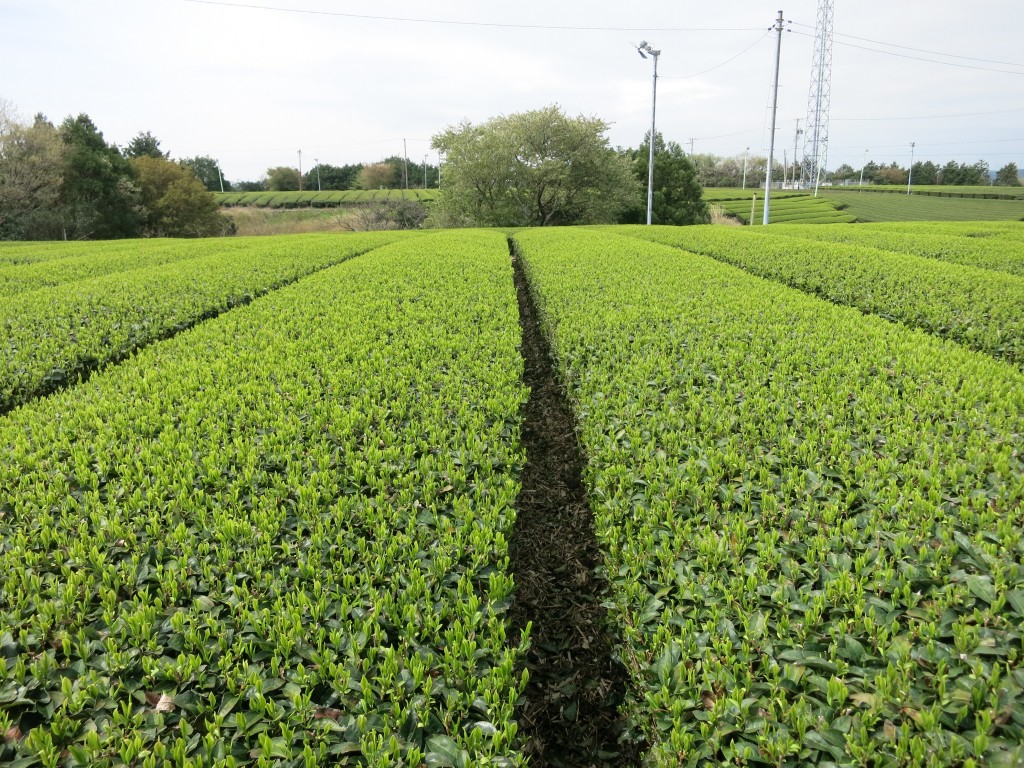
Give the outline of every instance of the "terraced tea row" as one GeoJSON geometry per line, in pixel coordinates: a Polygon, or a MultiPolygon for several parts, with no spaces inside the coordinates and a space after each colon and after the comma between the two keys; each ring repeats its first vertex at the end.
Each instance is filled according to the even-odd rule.
{"type": "Polygon", "coordinates": [[[71,243],[46,245],[52,247],[32,249],[29,253],[38,258],[25,259],[15,263],[5,263],[4,259],[18,259],[22,254],[21,249],[10,249],[0,243],[0,297],[46,288],[120,272],[157,267],[175,262],[200,258],[215,253],[219,255],[240,254],[260,245],[247,238],[215,240],[133,240],[104,243],[104,248],[97,248],[95,243],[71,243]]]}
{"type": "Polygon", "coordinates": [[[1014,765],[1024,759],[1024,566],[1024,465],[1019,450],[1024,427],[1024,373],[984,355],[758,278],[709,258],[602,232],[526,232],[517,235],[551,345],[578,417],[592,503],[632,686],[628,712],[636,737],[650,744],[650,765],[1014,765]]]}
{"type": "MultiPolygon", "coordinates": [[[[814,197],[806,192],[781,190],[772,192],[769,223],[794,221],[817,224],[830,223],[851,223],[857,218],[841,210],[841,206],[831,199],[814,197]]],[[[763,190],[754,189],[747,191],[736,189],[711,189],[705,191],[704,199],[719,206],[744,224],[760,225],[763,221],[764,203],[763,190]]]]}
{"type": "MultiPolygon", "coordinates": [[[[1024,362],[1024,278],[906,254],[899,254],[843,242],[823,242],[783,235],[793,228],[759,230],[713,227],[630,227],[617,230],[642,239],[667,244],[716,259],[828,299],[944,336],[1018,365],[1024,362]]],[[[879,233],[877,241],[867,234],[868,241],[881,243],[885,235],[879,233]]],[[[827,235],[843,236],[830,226],[827,235]]]]}
{"type": "MultiPolygon", "coordinates": [[[[297,242],[279,238],[262,238],[224,246],[224,240],[206,241],[194,258],[67,282],[49,288],[24,292],[5,298],[0,309],[0,414],[37,395],[77,380],[79,376],[109,362],[123,358],[136,349],[313,272],[406,235],[402,233],[365,233],[356,235],[310,237],[297,242]]],[[[132,254],[145,254],[149,248],[161,250],[167,246],[134,241],[132,254]]],[[[64,257],[56,269],[75,270],[78,263],[64,257]]],[[[190,240],[179,243],[183,253],[194,253],[190,240]]],[[[83,257],[82,266],[103,260],[83,257]]],[[[45,271],[50,261],[34,266],[45,271]]]]}
{"type": "Polygon", "coordinates": [[[505,238],[495,233],[458,233],[406,240],[334,267],[148,349],[80,386],[15,411],[0,422],[0,657],[0,763],[49,766],[182,765],[518,765],[513,710],[523,682],[512,668],[518,652],[506,642],[504,613],[512,594],[506,549],[521,465],[517,414],[524,398],[516,304],[505,238]]]}
{"type": "Polygon", "coordinates": [[[927,226],[894,224],[861,225],[851,228],[826,228],[789,225],[777,231],[782,234],[831,243],[840,242],[903,254],[910,254],[966,266],[1000,271],[1024,277],[1024,225],[970,224],[935,223],[927,226]]]}

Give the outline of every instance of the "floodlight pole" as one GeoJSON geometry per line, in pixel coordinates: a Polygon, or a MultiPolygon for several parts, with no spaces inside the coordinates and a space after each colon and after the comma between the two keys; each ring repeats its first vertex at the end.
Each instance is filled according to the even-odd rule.
{"type": "Polygon", "coordinates": [[[637,49],[641,57],[646,59],[649,53],[653,58],[652,114],[652,118],[649,145],[649,157],[646,225],[652,225],[654,171],[654,151],[656,123],[657,64],[661,51],[655,49],[645,41],[641,41],[637,49]]]}
{"type": "Polygon", "coordinates": [[[910,195],[911,193],[912,173],[914,161],[914,156],[915,142],[911,142],[911,152],[910,165],[908,171],[908,181],[907,194],[910,195]]]}
{"type": "Polygon", "coordinates": [[[317,179],[318,193],[322,191],[320,175],[319,168],[319,160],[315,158],[314,160],[316,171],[317,179]]]}
{"type": "Polygon", "coordinates": [[[772,106],[768,163],[766,171],[766,185],[763,215],[763,225],[767,225],[769,221],[770,199],[776,120],[779,72],[781,49],[781,43],[783,27],[783,11],[780,9],[775,27],[777,34],[777,41],[774,71],[774,80],[772,106]]]}

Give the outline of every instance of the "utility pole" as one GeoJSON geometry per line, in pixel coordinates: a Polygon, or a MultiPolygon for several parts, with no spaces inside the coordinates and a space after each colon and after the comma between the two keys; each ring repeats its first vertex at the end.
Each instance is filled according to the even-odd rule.
{"type": "Polygon", "coordinates": [[[653,195],[655,131],[657,76],[657,64],[661,51],[654,49],[647,41],[641,41],[637,49],[641,57],[645,59],[649,53],[653,58],[652,118],[649,142],[649,158],[646,223],[649,227],[652,223],[653,195]]]}
{"type": "Polygon", "coordinates": [[[693,157],[694,153],[694,143],[695,139],[691,137],[688,141],[690,146],[690,154],[691,158],[693,157]]]}
{"type": "Polygon", "coordinates": [[[746,189],[747,166],[748,158],[750,147],[748,146],[744,152],[743,165],[742,185],[742,189],[746,189]]]}
{"type": "Polygon", "coordinates": [[[910,166],[908,170],[908,181],[907,194],[910,196],[911,192],[912,174],[914,161],[914,157],[915,141],[910,143],[911,151],[910,166]]]}
{"type": "Polygon", "coordinates": [[[768,161],[766,171],[766,186],[763,215],[763,225],[769,224],[771,185],[776,123],[779,69],[781,53],[781,43],[783,27],[783,11],[780,9],[775,27],[777,34],[777,42],[774,68],[773,91],[770,136],[768,161]]]}
{"type": "Polygon", "coordinates": [[[862,169],[861,167],[859,186],[863,186],[864,171],[867,160],[867,156],[870,149],[865,149],[864,159],[862,162],[862,169]]]}
{"type": "Polygon", "coordinates": [[[221,194],[224,192],[224,185],[223,178],[219,164],[217,166],[221,194]]]}
{"type": "Polygon", "coordinates": [[[298,168],[299,178],[298,183],[299,191],[302,192],[302,151],[300,148],[298,151],[298,168]]]}
{"type": "Polygon", "coordinates": [[[427,187],[427,156],[425,153],[423,161],[423,189],[425,190],[427,187]]]}
{"type": "Polygon", "coordinates": [[[318,192],[322,191],[320,175],[319,168],[319,160],[315,158],[314,160],[316,171],[318,192]]]}
{"type": "Polygon", "coordinates": [[[403,138],[403,154],[404,158],[403,171],[403,188],[407,190],[408,188],[408,164],[407,145],[406,140],[407,139],[403,138]]]}
{"type": "Polygon", "coordinates": [[[786,150],[784,148],[783,177],[783,188],[786,189],[786,183],[788,176],[788,159],[786,150]]]}
{"type": "Polygon", "coordinates": [[[800,119],[796,118],[796,126],[794,138],[794,155],[793,178],[794,189],[796,188],[797,180],[798,156],[799,158],[798,150],[799,138],[803,132],[800,128],[800,119]]]}

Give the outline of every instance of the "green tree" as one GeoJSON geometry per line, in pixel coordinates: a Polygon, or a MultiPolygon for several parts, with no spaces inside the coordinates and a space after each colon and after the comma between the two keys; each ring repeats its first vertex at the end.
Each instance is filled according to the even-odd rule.
{"type": "Polygon", "coordinates": [[[1010,162],[997,171],[994,183],[1001,186],[1022,186],[1022,184],[1016,163],[1010,162]]]}
{"type": "Polygon", "coordinates": [[[963,183],[961,180],[962,173],[961,166],[955,161],[951,160],[941,167],[939,174],[938,183],[941,185],[959,185],[963,183]]]}
{"type": "Polygon", "coordinates": [[[341,166],[336,166],[328,164],[320,164],[318,168],[314,166],[304,177],[304,188],[313,190],[317,189],[317,170],[319,170],[320,182],[320,188],[324,190],[346,190],[355,188],[358,175],[363,168],[363,164],[353,164],[341,166]]]}
{"type": "Polygon", "coordinates": [[[847,180],[859,179],[859,171],[848,164],[844,163],[839,166],[829,174],[831,179],[844,181],[847,180]]]}
{"type": "Polygon", "coordinates": [[[58,239],[61,235],[60,215],[57,206],[61,191],[65,158],[65,147],[55,127],[43,115],[37,115],[31,126],[18,124],[12,115],[0,115],[0,239],[28,240],[33,239],[58,239]]]}
{"type": "Polygon", "coordinates": [[[364,190],[387,189],[396,188],[398,178],[394,164],[382,162],[363,166],[356,178],[356,188],[364,190]]]}
{"type": "Polygon", "coordinates": [[[169,157],[169,153],[164,153],[159,149],[160,141],[153,136],[149,131],[141,132],[132,139],[125,149],[124,155],[128,158],[136,158],[146,156],[157,158],[165,158],[169,157]]]}
{"type": "Polygon", "coordinates": [[[104,239],[138,236],[140,223],[137,211],[138,191],[134,183],[134,171],[128,160],[122,156],[116,147],[107,144],[102,134],[88,116],[84,113],[75,118],[67,117],[59,129],[66,153],[62,191],[59,201],[66,237],[104,239]]]}
{"type": "MultiPolygon", "coordinates": [[[[654,178],[652,197],[652,224],[686,225],[707,223],[709,219],[707,205],[702,199],[703,189],[697,178],[696,168],[677,142],[666,142],[660,133],[655,133],[654,178]]],[[[648,179],[650,148],[649,138],[639,147],[629,153],[633,170],[638,186],[645,189],[648,179]]],[[[646,198],[641,203],[639,197],[632,207],[624,211],[620,219],[622,223],[646,223],[646,198]]],[[[709,161],[709,166],[714,166],[713,161],[709,161]]]]}
{"type": "Polygon", "coordinates": [[[363,164],[350,164],[342,166],[336,166],[322,163],[310,169],[304,176],[304,188],[313,190],[317,189],[317,172],[319,171],[320,189],[325,190],[346,190],[355,188],[358,175],[362,168],[363,164]]]}
{"type": "Polygon", "coordinates": [[[142,209],[142,235],[154,237],[200,237],[221,235],[227,232],[230,226],[228,219],[221,214],[213,196],[189,168],[166,159],[145,155],[130,160],[137,174],[142,209]]]}
{"type": "Polygon", "coordinates": [[[266,188],[270,191],[295,191],[299,190],[299,173],[297,169],[285,166],[268,168],[267,173],[266,188]]]}
{"type": "Polygon", "coordinates": [[[865,183],[882,183],[876,179],[878,172],[882,167],[874,161],[868,161],[863,166],[863,178],[865,183]]]}
{"type": "Polygon", "coordinates": [[[874,174],[874,178],[877,183],[889,185],[899,185],[908,183],[908,175],[907,171],[894,161],[888,166],[879,168],[874,174]]]}
{"type": "MultiPolygon", "coordinates": [[[[221,191],[222,174],[218,160],[208,156],[196,156],[179,161],[182,165],[190,169],[193,174],[200,180],[208,191],[214,192],[221,191]]],[[[223,179],[223,191],[232,191],[232,185],[228,180],[223,179]]]]}
{"type": "Polygon", "coordinates": [[[928,185],[934,185],[938,183],[939,167],[931,161],[918,161],[914,163],[912,170],[912,179],[915,184],[928,185]]]}
{"type": "Polygon", "coordinates": [[[563,225],[614,222],[623,210],[635,205],[641,191],[628,161],[611,148],[605,136],[609,124],[595,117],[567,117],[556,104],[543,109],[493,118],[477,126],[465,121],[433,137],[432,146],[445,154],[443,187],[431,213],[431,224],[442,226],[480,226],[563,225]]]}

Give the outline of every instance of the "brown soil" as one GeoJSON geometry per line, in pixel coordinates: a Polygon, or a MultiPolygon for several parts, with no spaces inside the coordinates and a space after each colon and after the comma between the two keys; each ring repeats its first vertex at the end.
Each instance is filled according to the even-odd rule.
{"type": "Polygon", "coordinates": [[[517,591],[510,618],[518,631],[532,621],[531,644],[525,663],[530,677],[518,721],[531,766],[620,768],[639,764],[635,747],[617,743],[624,724],[617,711],[625,693],[626,673],[613,656],[614,638],[601,602],[607,597],[607,582],[594,573],[601,559],[581,474],[585,461],[576,438],[575,423],[551,365],[548,346],[542,334],[514,242],[510,240],[523,336],[524,378],[531,394],[525,408],[522,434],[526,455],[515,527],[509,547],[517,591]]]}

